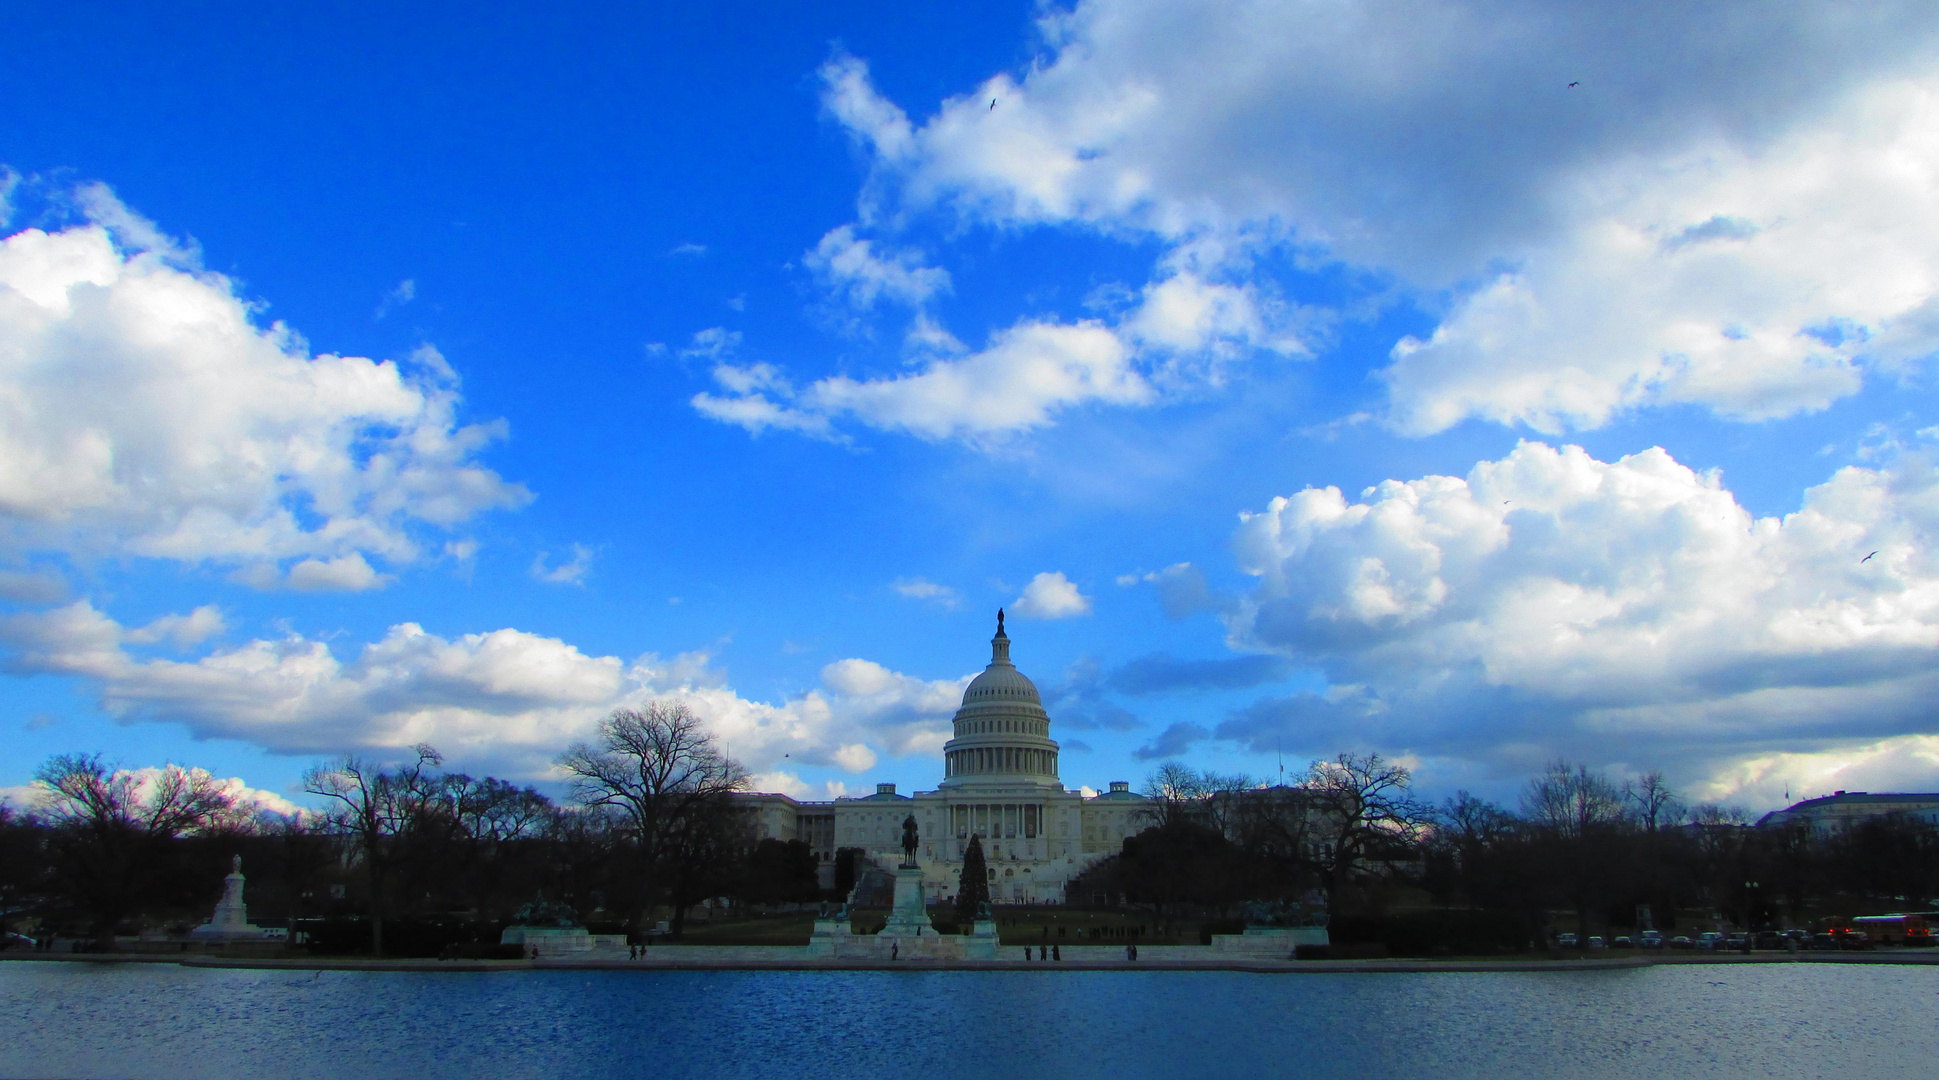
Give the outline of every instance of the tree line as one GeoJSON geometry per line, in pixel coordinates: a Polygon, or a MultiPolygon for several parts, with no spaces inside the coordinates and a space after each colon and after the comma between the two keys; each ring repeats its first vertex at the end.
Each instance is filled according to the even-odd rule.
{"type": "MultiPolygon", "coordinates": [[[[556,759],[568,781],[563,802],[511,781],[445,769],[441,755],[427,744],[388,764],[352,754],[315,764],[302,781],[316,808],[291,816],[252,813],[208,774],[171,767],[144,777],[110,768],[98,755],[55,755],[36,772],[44,798],[28,809],[0,805],[0,918],[102,940],[159,921],[184,929],[208,915],[232,855],[243,855],[252,916],[349,921],[358,946],[381,954],[415,946],[387,940],[397,926],[420,936],[425,920],[494,924],[542,894],[612,931],[640,932],[663,916],[677,935],[691,907],[716,896],[755,906],[842,898],[857,878],[857,852],[840,852],[830,890],[820,888],[816,857],[803,842],[758,838],[739,795],[749,778],[681,704],[656,702],[610,714],[591,738],[556,759]]],[[[1327,910],[1339,930],[1423,911],[1481,927],[1501,947],[1526,947],[1560,925],[1582,934],[1649,921],[1668,931],[1683,913],[1720,914],[1741,927],[1801,926],[1822,913],[1923,908],[1939,890],[1939,831],[1919,820],[1882,816],[1824,836],[1800,826],[1754,827],[1739,808],[1687,803],[1655,772],[1623,782],[1567,761],[1551,764],[1507,806],[1461,792],[1436,804],[1418,797],[1410,770],[1377,754],[1345,754],[1313,763],[1294,778],[1271,783],[1167,762],[1149,777],[1137,832],[1068,888],[1068,904],[1138,904],[1159,918],[1234,919],[1246,901],[1292,901],[1327,910]]],[[[959,888],[957,921],[967,927],[986,892],[959,888]]]]}
{"type": "Polygon", "coordinates": [[[1467,925],[1503,948],[1531,948],[1555,928],[1582,935],[1649,925],[1668,931],[1692,911],[1748,929],[1802,927],[1823,916],[1926,908],[1939,893],[1939,828],[1915,818],[1888,814],[1825,834],[1801,824],[1755,826],[1740,807],[1688,803],[1657,772],[1621,782],[1579,764],[1559,760],[1528,781],[1514,806],[1498,804],[1463,791],[1437,803],[1417,797],[1409,770],[1376,754],[1347,754],[1316,762],[1292,781],[1269,784],[1167,762],[1148,778],[1144,828],[1070,888],[1072,899],[1116,898],[1150,907],[1160,918],[1182,909],[1210,916],[1233,915],[1245,900],[1298,900],[1325,903],[1337,927],[1375,936],[1402,916],[1454,929],[1467,925]]]}
{"type": "Polygon", "coordinates": [[[302,781],[318,808],[289,816],[253,813],[206,773],[169,766],[150,778],[111,768],[97,755],[57,755],[37,769],[42,800],[26,809],[0,805],[0,917],[102,940],[158,920],[182,929],[208,916],[232,854],[243,856],[251,917],[290,918],[355,917],[372,953],[387,953],[386,928],[427,919],[499,922],[539,895],[570,906],[588,919],[637,932],[663,912],[679,934],[687,910],[704,899],[728,896],[747,903],[803,903],[820,898],[815,857],[802,842],[755,838],[752,822],[733,799],[749,777],[682,704],[657,702],[608,715],[592,740],[572,746],[557,760],[568,778],[568,800],[559,803],[530,786],[445,769],[437,749],[419,744],[399,763],[346,755],[314,765],[302,781]]]}

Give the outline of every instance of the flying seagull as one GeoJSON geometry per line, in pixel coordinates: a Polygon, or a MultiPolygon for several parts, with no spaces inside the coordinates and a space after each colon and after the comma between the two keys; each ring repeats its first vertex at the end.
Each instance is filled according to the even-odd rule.
{"type": "Polygon", "coordinates": [[[1575,88],[1579,86],[1579,81],[1573,81],[1568,84],[1568,88],[1575,88]]]}
{"type": "Polygon", "coordinates": [[[992,99],[992,102],[990,104],[990,109],[993,110],[997,102],[997,99],[992,99]]]}
{"type": "Polygon", "coordinates": [[[1877,551],[1874,551],[1861,559],[1861,564],[1867,562],[1877,554],[1877,551]]]}

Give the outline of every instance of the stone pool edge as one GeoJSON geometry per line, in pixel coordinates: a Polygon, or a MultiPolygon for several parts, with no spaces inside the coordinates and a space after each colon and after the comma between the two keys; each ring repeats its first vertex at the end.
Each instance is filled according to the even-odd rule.
{"type": "MultiPolygon", "coordinates": [[[[388,971],[464,973],[562,970],[632,972],[683,971],[1219,971],[1264,974],[1368,974],[1458,972],[1514,972],[1622,970],[1665,965],[1850,964],[1939,965],[1939,951],[1932,954],[1747,955],[1546,959],[1542,958],[1447,960],[1409,959],[1295,961],[1248,958],[1137,961],[1084,959],[1022,962],[1017,960],[945,961],[918,960],[733,958],[716,956],[687,958],[652,955],[643,960],[461,960],[342,958],[240,958],[193,955],[0,953],[0,961],[111,964],[163,963],[189,967],[282,970],[388,971]]],[[[671,952],[680,946],[665,946],[655,952],[671,952]]]]}

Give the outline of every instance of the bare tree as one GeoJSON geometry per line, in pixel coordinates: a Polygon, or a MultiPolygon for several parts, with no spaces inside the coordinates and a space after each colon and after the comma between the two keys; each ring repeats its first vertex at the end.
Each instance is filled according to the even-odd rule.
{"type": "Polygon", "coordinates": [[[1686,808],[1668,785],[1662,773],[1658,771],[1652,771],[1624,784],[1623,795],[1635,820],[1645,833],[1653,836],[1661,829],[1678,825],[1688,813],[1686,808]]]}
{"type": "Polygon", "coordinates": [[[1255,782],[1243,774],[1223,775],[1210,771],[1200,772],[1176,761],[1164,763],[1147,777],[1143,793],[1148,799],[1135,816],[1161,827],[1189,821],[1210,826],[1224,833],[1228,831],[1231,795],[1255,788],[1255,782]]]}
{"type": "Polygon", "coordinates": [[[169,840],[248,823],[223,785],[207,772],[169,765],[157,770],[117,770],[104,765],[99,755],[56,755],[41,766],[34,776],[45,792],[38,814],[53,828],[57,871],[94,917],[98,937],[110,940],[120,919],[133,910],[169,840]]]}
{"type": "Polygon", "coordinates": [[[304,776],[305,791],[331,800],[323,816],[335,830],[350,837],[356,845],[366,878],[374,955],[383,954],[383,933],[398,839],[421,827],[428,813],[443,811],[439,800],[442,778],[435,772],[443,757],[427,743],[413,746],[414,760],[389,768],[352,754],[312,768],[304,776]]]}
{"type": "Polygon", "coordinates": [[[1523,813],[1535,829],[1540,842],[1548,846],[1552,880],[1562,889],[1576,912],[1578,939],[1587,940],[1590,909],[1607,895],[1618,872],[1623,828],[1627,823],[1623,793],[1603,775],[1559,759],[1528,784],[1523,797],[1523,813]]]}
{"type": "Polygon", "coordinates": [[[682,872],[670,872],[669,859],[710,846],[699,842],[702,833],[712,837],[713,815],[731,810],[731,795],[747,788],[748,772],[719,749],[712,735],[683,703],[653,700],[640,709],[618,709],[600,723],[595,742],[574,744],[557,761],[569,773],[572,796],[584,806],[610,808],[626,816],[639,846],[644,876],[642,894],[651,902],[667,884],[683,879],[682,872]]]}
{"type": "Polygon", "coordinates": [[[1599,828],[1620,823],[1624,815],[1624,800],[1618,788],[1601,775],[1590,771],[1586,766],[1557,760],[1542,775],[1530,781],[1523,799],[1524,815],[1538,826],[1566,839],[1581,839],[1599,828]]]}
{"type": "Polygon", "coordinates": [[[1316,813],[1314,825],[1315,857],[1328,897],[1337,896],[1361,866],[1374,862],[1392,862],[1409,856],[1431,819],[1430,811],[1412,799],[1410,770],[1372,753],[1362,754],[1347,752],[1333,759],[1313,762],[1304,783],[1316,813]]]}
{"type": "Polygon", "coordinates": [[[109,770],[98,755],[55,755],[37,771],[35,779],[44,786],[48,794],[39,811],[54,827],[74,826],[92,829],[126,829],[148,835],[175,837],[235,822],[236,803],[219,781],[203,770],[169,765],[154,771],[109,770]]]}

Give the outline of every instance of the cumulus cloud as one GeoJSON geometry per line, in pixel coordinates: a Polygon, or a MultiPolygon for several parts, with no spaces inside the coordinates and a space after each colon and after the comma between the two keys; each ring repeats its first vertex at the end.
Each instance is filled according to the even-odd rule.
{"type": "Polygon", "coordinates": [[[736,756],[756,772],[773,771],[780,761],[866,771],[883,755],[938,753],[968,678],[923,681],[860,658],[841,659],[822,668],[820,687],[775,704],[740,697],[703,652],[633,660],[588,655],[566,642],[509,628],[445,639],[409,622],[392,627],[383,637],[341,657],[328,641],[294,635],[214,649],[190,660],[147,656],[129,647],[168,638],[181,643],[220,622],[212,608],[162,619],[130,631],[84,599],[51,611],[0,618],[9,669],[19,675],[56,674],[86,678],[97,688],[103,709],[122,722],[180,723],[196,738],[232,738],[286,754],[327,754],[357,749],[381,753],[428,741],[455,758],[486,763],[524,777],[545,776],[554,756],[614,708],[650,697],[674,697],[693,708],[736,756]]]}
{"type": "Polygon", "coordinates": [[[880,250],[871,239],[858,238],[853,225],[843,225],[827,233],[804,257],[805,264],[825,288],[858,309],[869,309],[882,300],[918,307],[950,287],[950,277],[944,269],[921,265],[920,255],[910,252],[880,250]]]}
{"type": "Polygon", "coordinates": [[[1268,748],[1276,739],[1366,743],[1523,769],[1559,752],[1710,777],[1739,759],[1770,753],[1829,752],[1927,730],[1939,631],[1939,473],[1914,453],[1881,468],[1847,467],[1805,493],[1801,509],[1782,517],[1752,518],[1714,474],[1695,473],[1657,448],[1605,463],[1576,448],[1524,442],[1503,460],[1479,462],[1467,475],[1385,481],[1350,502],[1337,488],[1309,489],[1245,516],[1235,541],[1243,569],[1260,582],[1227,620],[1234,642],[1322,669],[1330,689],[1262,702],[1220,724],[1216,734],[1268,748]]]}
{"type": "Polygon", "coordinates": [[[244,580],[274,585],[287,562],[307,566],[295,587],[369,587],[383,582],[366,557],[403,566],[420,556],[419,527],[451,528],[489,509],[521,506],[531,495],[475,462],[478,454],[506,431],[503,423],[459,424],[458,378],[436,349],[422,347],[403,363],[312,353],[284,324],[258,325],[255,310],[228,278],[202,268],[192,245],[172,240],[96,185],[76,198],[90,220],[55,232],[32,227],[0,240],[0,541],[20,551],[130,555],[238,567],[244,580]]]}
{"type": "Polygon", "coordinates": [[[1921,239],[1939,228],[1939,138],[1931,119],[1939,110],[1939,80],[1879,85],[1773,144],[1746,151],[1705,145],[1671,158],[1632,162],[1585,182],[1572,200],[1580,214],[1519,263],[1464,297],[1427,340],[1401,340],[1384,377],[1392,391],[1395,422],[1408,431],[1435,432],[1471,416],[1552,431],[1601,425],[1620,411],[1651,405],[1695,404],[1732,418],[1759,419],[1816,410],[1857,391],[1867,368],[1892,373],[1939,350],[1939,333],[1927,314],[1939,307],[1939,256],[1921,239]]]}
{"type": "Polygon", "coordinates": [[[1582,3],[1559,7],[1527,0],[1227,5],[1215,11],[1173,0],[1087,0],[1040,17],[1041,52],[1017,74],[999,73],[916,119],[873,87],[864,61],[840,54],[823,66],[824,106],[865,151],[871,168],[861,199],[864,221],[896,222],[934,211],[993,228],[1072,228],[1167,248],[1141,314],[1121,329],[1144,348],[1269,343],[1247,250],[1272,249],[1394,283],[1443,320],[1432,333],[1397,343],[1385,380],[1393,425],[1420,434],[1475,417],[1551,430],[1599,425],[1623,410],[1684,403],[1747,419],[1814,410],[1856,390],[1868,370],[1892,371],[1939,348],[1939,258],[1926,243],[1939,193],[1939,139],[1932,134],[1939,30],[1918,3],[1850,7],[1821,0],[1772,9],[1743,0],[1711,5],[1582,3]],[[1225,281],[1182,274],[1171,256],[1208,243],[1227,252],[1194,265],[1224,271],[1225,281]]]}
{"type": "Polygon", "coordinates": [[[1077,585],[1069,580],[1062,572],[1042,572],[1034,577],[1010,606],[1012,613],[1030,618],[1059,619],[1088,615],[1092,608],[1091,599],[1081,593],[1077,585]]]}

